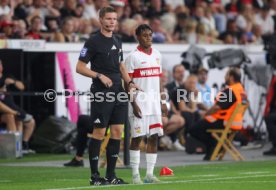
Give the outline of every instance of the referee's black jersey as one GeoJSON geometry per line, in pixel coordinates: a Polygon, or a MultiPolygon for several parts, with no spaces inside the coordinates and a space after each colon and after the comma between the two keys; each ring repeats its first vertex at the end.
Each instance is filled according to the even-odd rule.
{"type": "MultiPolygon", "coordinates": [[[[91,70],[101,73],[107,76],[112,80],[114,84],[121,84],[121,77],[119,65],[122,60],[123,62],[123,58],[122,45],[121,41],[114,33],[112,37],[108,37],[104,36],[100,31],[91,35],[90,37],[85,43],[80,53],[79,60],[84,62],[87,63],[90,61],[91,65],[91,70]]],[[[97,80],[96,80],[92,82],[97,82],[97,80]]]]}

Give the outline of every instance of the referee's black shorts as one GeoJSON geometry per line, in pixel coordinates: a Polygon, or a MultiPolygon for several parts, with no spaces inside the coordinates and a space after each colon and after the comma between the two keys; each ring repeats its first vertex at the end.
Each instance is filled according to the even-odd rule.
{"type": "Polygon", "coordinates": [[[99,128],[105,128],[109,126],[110,125],[121,124],[125,124],[127,117],[128,105],[128,101],[127,94],[120,83],[120,85],[115,85],[115,84],[110,88],[106,88],[101,85],[92,85],[91,88],[91,117],[93,122],[93,126],[99,128]],[[118,100],[118,96],[123,96],[126,98],[119,98],[118,100]]]}

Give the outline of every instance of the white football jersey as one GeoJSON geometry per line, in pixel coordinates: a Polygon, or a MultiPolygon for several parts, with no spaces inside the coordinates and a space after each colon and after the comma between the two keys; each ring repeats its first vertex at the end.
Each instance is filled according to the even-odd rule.
{"type": "MultiPolygon", "coordinates": [[[[135,50],[130,53],[125,60],[125,64],[128,72],[130,76],[133,80],[143,91],[139,91],[136,98],[136,101],[140,108],[143,115],[161,115],[160,94],[160,78],[162,74],[161,59],[161,55],[159,51],[155,49],[151,48],[151,52],[149,54],[145,52],[138,46],[135,50]]],[[[132,116],[133,112],[132,106],[130,104],[129,109],[129,115],[132,116]]]]}

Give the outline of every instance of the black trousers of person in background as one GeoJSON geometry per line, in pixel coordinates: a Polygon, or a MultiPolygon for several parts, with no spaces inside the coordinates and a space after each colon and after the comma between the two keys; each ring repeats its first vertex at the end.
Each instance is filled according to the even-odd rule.
{"type": "Polygon", "coordinates": [[[203,158],[206,160],[210,159],[210,158],[215,147],[217,143],[217,141],[213,138],[211,134],[207,132],[207,130],[212,129],[224,129],[223,120],[218,120],[212,123],[211,123],[204,119],[202,119],[193,125],[188,131],[189,134],[193,137],[205,144],[206,148],[206,156],[203,158]]]}
{"type": "MultiPolygon", "coordinates": [[[[185,119],[184,130],[185,128],[184,132],[185,133],[180,135],[184,135],[185,138],[187,134],[187,131],[189,131],[190,127],[191,129],[193,125],[200,120],[200,116],[198,112],[190,113],[192,112],[181,112],[181,116],[185,119]]],[[[180,132],[182,128],[180,128],[180,129],[173,133],[169,135],[173,143],[174,142],[177,140],[179,132],[180,132]]]]}
{"type": "Polygon", "coordinates": [[[84,152],[87,146],[88,137],[87,136],[88,133],[92,133],[92,128],[93,122],[92,118],[88,115],[80,115],[78,118],[77,125],[77,129],[76,146],[76,156],[83,157],[84,152]]]}

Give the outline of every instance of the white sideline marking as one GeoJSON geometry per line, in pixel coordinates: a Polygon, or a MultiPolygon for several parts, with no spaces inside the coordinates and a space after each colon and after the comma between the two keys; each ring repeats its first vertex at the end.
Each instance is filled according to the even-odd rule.
{"type": "Polygon", "coordinates": [[[85,179],[54,179],[54,181],[83,181],[85,179]]]}
{"type": "Polygon", "coordinates": [[[0,180],[0,183],[6,183],[11,182],[11,180],[0,180]]]}
{"type": "Polygon", "coordinates": [[[255,172],[243,172],[239,174],[243,174],[248,175],[261,174],[267,174],[272,172],[266,171],[257,171],[255,172]]]}
{"type": "Polygon", "coordinates": [[[223,181],[224,182],[218,181],[208,181],[204,182],[197,182],[199,183],[203,183],[204,185],[204,183],[208,184],[206,183],[211,184],[211,183],[220,184],[227,184],[225,183],[230,184],[235,184],[250,183],[276,183],[276,181],[242,181],[238,182],[234,181],[227,181],[229,182],[223,181]]]}
{"type": "MultiPolygon", "coordinates": [[[[200,182],[204,182],[222,180],[242,179],[247,178],[251,178],[266,177],[270,177],[275,176],[276,178],[276,174],[269,174],[265,175],[245,176],[229,177],[211,178],[207,179],[203,179],[187,180],[169,181],[161,182],[163,183],[151,184],[141,184],[142,185],[161,185],[166,184],[181,183],[185,183],[200,182]]],[[[110,187],[110,188],[114,187],[125,186],[140,186],[140,184],[128,184],[129,185],[114,185],[96,186],[91,186],[73,187],[65,188],[47,189],[41,189],[44,190],[69,190],[80,189],[84,189],[103,188],[110,187]]]]}
{"type": "Polygon", "coordinates": [[[205,175],[193,175],[190,177],[216,177],[220,175],[215,174],[207,174],[205,175]]]}

